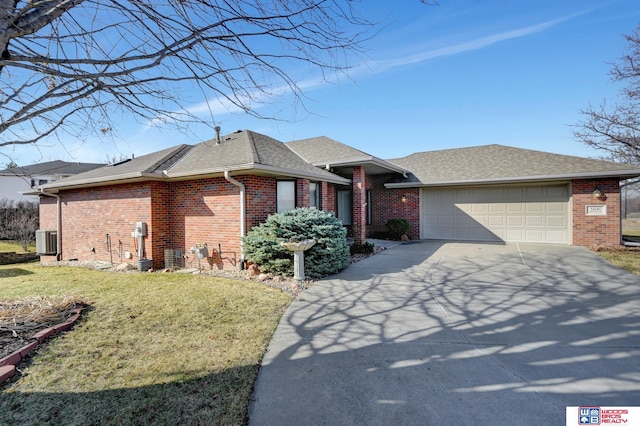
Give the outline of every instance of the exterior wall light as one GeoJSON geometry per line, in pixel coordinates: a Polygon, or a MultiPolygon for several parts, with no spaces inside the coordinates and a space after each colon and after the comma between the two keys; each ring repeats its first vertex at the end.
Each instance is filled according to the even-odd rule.
{"type": "Polygon", "coordinates": [[[603,191],[598,187],[596,187],[593,192],[593,195],[594,199],[601,199],[604,195],[603,191]]]}
{"type": "Polygon", "coordinates": [[[403,197],[402,195],[401,201],[402,203],[406,203],[408,199],[405,193],[404,195],[403,193],[403,197]]]}

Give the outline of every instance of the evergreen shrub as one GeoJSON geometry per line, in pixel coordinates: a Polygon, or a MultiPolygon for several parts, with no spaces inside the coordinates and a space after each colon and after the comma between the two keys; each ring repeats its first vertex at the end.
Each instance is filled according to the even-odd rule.
{"type": "Polygon", "coordinates": [[[346,230],[343,226],[341,221],[329,213],[320,210],[307,208],[298,208],[286,212],[273,214],[263,223],[253,228],[243,240],[246,260],[257,264],[262,271],[291,276],[293,275],[293,253],[279,244],[284,241],[300,241],[306,239],[313,239],[317,242],[313,247],[304,252],[305,275],[311,278],[318,278],[335,273],[347,266],[349,258],[349,250],[346,240],[346,230]]]}
{"type": "Polygon", "coordinates": [[[408,233],[410,228],[410,223],[405,219],[391,219],[387,221],[386,226],[393,239],[400,240],[402,236],[408,233]]]}
{"type": "Polygon", "coordinates": [[[366,242],[365,243],[359,244],[355,243],[350,246],[350,253],[351,255],[362,254],[372,254],[374,251],[374,244],[366,242]]]}

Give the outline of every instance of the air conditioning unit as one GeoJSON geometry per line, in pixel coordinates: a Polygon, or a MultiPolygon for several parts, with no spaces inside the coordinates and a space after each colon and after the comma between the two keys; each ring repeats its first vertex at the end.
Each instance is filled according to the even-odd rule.
{"type": "Polygon", "coordinates": [[[36,230],[36,250],[37,254],[44,255],[51,255],[57,253],[57,232],[49,230],[36,230]]]}

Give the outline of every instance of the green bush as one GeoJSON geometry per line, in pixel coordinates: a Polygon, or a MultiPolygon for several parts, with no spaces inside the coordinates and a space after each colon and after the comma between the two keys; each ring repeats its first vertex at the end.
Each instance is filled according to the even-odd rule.
{"type": "Polygon", "coordinates": [[[279,244],[284,241],[300,241],[304,239],[314,239],[317,244],[305,252],[305,275],[312,278],[318,278],[335,273],[347,266],[349,257],[349,250],[346,240],[346,231],[340,220],[329,213],[320,210],[307,208],[299,208],[293,210],[269,216],[265,222],[253,228],[243,240],[246,260],[257,264],[262,271],[291,276],[293,272],[293,253],[279,244]]]}
{"type": "Polygon", "coordinates": [[[355,243],[350,246],[350,253],[351,255],[360,254],[372,254],[374,251],[374,244],[366,242],[365,243],[359,244],[355,243]]]}
{"type": "Polygon", "coordinates": [[[410,223],[405,219],[391,219],[387,221],[386,226],[393,239],[400,240],[402,236],[408,233],[410,228],[410,223]]]}

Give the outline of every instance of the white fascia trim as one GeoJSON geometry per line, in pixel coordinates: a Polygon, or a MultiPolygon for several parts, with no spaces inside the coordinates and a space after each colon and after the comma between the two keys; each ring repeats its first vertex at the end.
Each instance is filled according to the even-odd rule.
{"type": "Polygon", "coordinates": [[[100,177],[85,179],[69,182],[58,181],[44,185],[40,188],[48,192],[82,187],[103,186],[110,184],[118,184],[130,182],[136,182],[142,180],[167,180],[163,176],[153,173],[147,173],[135,172],[133,173],[123,174],[106,177],[100,177]]]}
{"type": "Polygon", "coordinates": [[[351,184],[351,180],[335,175],[331,174],[328,176],[323,173],[312,173],[304,171],[296,171],[280,167],[257,164],[253,170],[257,170],[269,172],[285,176],[305,178],[312,180],[324,181],[337,184],[346,185],[351,184]]]}
{"type": "Polygon", "coordinates": [[[208,175],[218,175],[223,176],[225,171],[238,173],[239,172],[245,172],[249,173],[253,171],[260,171],[280,175],[292,177],[307,178],[313,180],[324,181],[332,183],[349,185],[352,181],[335,175],[328,176],[322,173],[314,173],[284,168],[253,163],[246,163],[244,164],[236,165],[229,167],[200,170],[196,172],[168,173],[167,177],[171,179],[175,178],[196,177],[202,177],[208,175]]]}
{"type": "Polygon", "coordinates": [[[214,175],[224,176],[225,171],[239,171],[250,170],[254,168],[254,163],[245,163],[232,166],[217,167],[208,169],[202,169],[195,171],[176,172],[168,171],[165,176],[171,179],[178,178],[193,177],[216,176],[214,175]]]}
{"type": "Polygon", "coordinates": [[[331,166],[339,167],[350,166],[357,166],[361,165],[372,164],[380,167],[385,168],[398,173],[409,173],[410,171],[388,161],[371,156],[369,157],[354,159],[335,161],[326,161],[313,163],[314,166],[324,168],[327,164],[331,166]]]}

